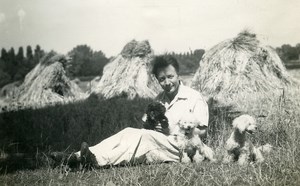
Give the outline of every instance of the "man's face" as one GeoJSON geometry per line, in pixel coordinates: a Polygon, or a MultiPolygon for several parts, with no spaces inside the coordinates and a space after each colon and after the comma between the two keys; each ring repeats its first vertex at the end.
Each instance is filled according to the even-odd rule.
{"type": "Polygon", "coordinates": [[[159,82],[159,83],[166,93],[172,95],[172,94],[176,94],[179,86],[179,77],[177,73],[175,68],[171,65],[168,66],[163,68],[158,69],[157,78],[159,82]]]}

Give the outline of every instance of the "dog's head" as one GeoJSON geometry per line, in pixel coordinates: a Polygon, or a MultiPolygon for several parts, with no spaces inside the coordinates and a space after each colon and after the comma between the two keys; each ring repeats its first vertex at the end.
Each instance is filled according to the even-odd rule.
{"type": "Polygon", "coordinates": [[[180,129],[180,131],[184,133],[185,135],[189,135],[193,133],[195,129],[198,125],[199,124],[196,119],[192,113],[188,113],[190,114],[185,114],[184,117],[183,117],[179,120],[178,125],[180,129]]]}
{"type": "Polygon", "coordinates": [[[245,114],[234,119],[232,124],[234,128],[238,129],[240,133],[242,133],[247,132],[251,134],[256,131],[257,127],[255,118],[249,115],[245,114]]]}
{"type": "Polygon", "coordinates": [[[161,103],[157,102],[153,102],[149,104],[146,111],[147,119],[147,121],[156,125],[159,123],[161,124],[162,128],[167,128],[168,126],[168,120],[166,116],[165,117],[166,108],[161,103]]]}

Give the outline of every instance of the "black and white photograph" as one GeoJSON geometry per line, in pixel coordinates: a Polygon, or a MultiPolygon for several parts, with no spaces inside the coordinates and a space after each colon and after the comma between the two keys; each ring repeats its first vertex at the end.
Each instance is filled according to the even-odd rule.
{"type": "Polygon", "coordinates": [[[213,185],[243,186],[248,185],[300,185],[300,1],[296,0],[0,0],[0,185],[101,185],[105,186],[132,185],[152,186],[213,185]]]}

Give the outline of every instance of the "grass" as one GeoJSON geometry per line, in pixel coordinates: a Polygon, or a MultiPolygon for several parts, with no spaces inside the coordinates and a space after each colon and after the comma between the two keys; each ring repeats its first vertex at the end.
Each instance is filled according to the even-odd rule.
{"type": "Polygon", "coordinates": [[[280,154],[274,154],[267,158],[266,162],[260,165],[250,165],[246,167],[241,167],[234,164],[226,164],[205,162],[198,164],[184,164],[176,163],[152,165],[144,165],[128,167],[113,167],[109,169],[94,170],[86,172],[73,172],[63,171],[59,169],[43,169],[31,171],[21,171],[14,174],[7,174],[0,177],[1,184],[8,185],[299,185],[300,181],[300,170],[299,165],[296,164],[287,157],[284,149],[279,149],[275,151],[280,154]]]}
{"type": "MultiPolygon", "coordinates": [[[[258,118],[258,123],[260,127],[258,132],[251,136],[251,140],[257,145],[270,143],[274,146],[274,150],[269,156],[265,156],[267,160],[261,164],[250,164],[243,167],[236,164],[237,163],[226,164],[221,163],[224,152],[224,143],[230,134],[231,128],[227,121],[223,120],[214,123],[214,126],[210,126],[209,145],[215,150],[218,161],[215,163],[204,162],[197,164],[185,164],[175,163],[131,166],[117,167],[113,167],[106,169],[72,172],[59,167],[54,169],[47,164],[38,169],[30,170],[21,170],[11,173],[5,172],[5,168],[2,167],[4,174],[0,175],[0,185],[300,185],[300,114],[299,116],[300,106],[299,89],[294,89],[286,93],[285,97],[269,108],[269,113],[266,117],[258,118]]],[[[23,130],[22,125],[29,125],[37,120],[36,124],[31,125],[32,137],[36,132],[40,137],[40,132],[50,130],[56,131],[60,137],[48,135],[44,138],[40,138],[36,144],[40,149],[48,150],[50,145],[53,148],[61,149],[69,147],[69,149],[79,149],[77,144],[86,139],[92,143],[99,141],[129,125],[133,127],[140,127],[135,118],[139,118],[143,112],[143,108],[150,100],[135,100],[129,103],[123,99],[116,99],[108,101],[101,100],[97,103],[94,99],[90,99],[89,101],[72,105],[51,107],[43,110],[33,111],[23,111],[4,115],[0,115],[0,121],[7,123],[5,130],[9,128],[8,122],[17,129],[23,130]],[[87,125],[80,125],[81,122],[89,123],[90,130],[80,130],[87,125]],[[58,117],[65,122],[54,124],[58,117]],[[64,125],[66,122],[70,125],[67,127],[58,128],[59,125],[64,125]],[[121,110],[117,110],[116,104],[122,104],[121,110]],[[44,123],[44,128],[38,127],[40,123],[44,123]],[[56,146],[57,141],[65,140],[56,146]],[[81,136],[76,136],[78,129],[81,136]],[[60,138],[53,142],[55,137],[60,138]],[[84,137],[89,133],[89,138],[84,137]],[[135,110],[139,113],[133,114],[135,110]],[[75,117],[76,122],[72,123],[75,117]]],[[[8,138],[3,138],[3,134],[1,134],[1,146],[9,139],[22,140],[32,143],[34,139],[18,138],[22,133],[18,135],[5,136],[8,138]]],[[[4,129],[1,122],[1,132],[4,129]]],[[[24,146],[23,149],[31,151],[24,146]]]]}

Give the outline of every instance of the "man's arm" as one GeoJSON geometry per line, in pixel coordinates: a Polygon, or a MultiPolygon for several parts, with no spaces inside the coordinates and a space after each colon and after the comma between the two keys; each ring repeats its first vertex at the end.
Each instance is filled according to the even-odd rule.
{"type": "Polygon", "coordinates": [[[202,142],[206,142],[207,134],[208,123],[209,119],[209,115],[208,106],[205,100],[203,99],[198,99],[195,104],[193,112],[195,116],[199,122],[199,126],[196,128],[200,129],[199,137],[204,141],[202,142]]]}
{"type": "Polygon", "coordinates": [[[206,143],[207,139],[207,126],[200,126],[196,127],[200,130],[199,137],[201,138],[204,143],[206,143]]]}
{"type": "Polygon", "coordinates": [[[199,120],[199,126],[202,127],[206,127],[208,126],[209,116],[208,106],[205,100],[201,99],[197,99],[197,100],[194,106],[193,112],[197,120],[198,122],[199,120]]]}

